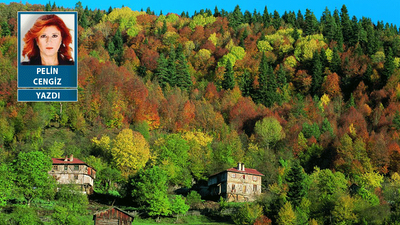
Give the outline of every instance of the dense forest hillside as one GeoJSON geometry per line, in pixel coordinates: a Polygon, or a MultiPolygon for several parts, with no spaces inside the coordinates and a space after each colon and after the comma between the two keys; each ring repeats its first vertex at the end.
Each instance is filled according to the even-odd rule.
{"type": "MultiPolygon", "coordinates": [[[[196,191],[200,192],[199,186],[206,184],[208,176],[242,162],[264,174],[262,195],[255,203],[234,205],[232,221],[238,224],[364,224],[398,224],[400,220],[400,36],[397,26],[379,21],[375,24],[368,18],[350,18],[346,6],[332,12],[327,8],[320,16],[309,10],[280,14],[276,11],[242,12],[238,5],[233,11],[202,9],[189,17],[188,13],[157,15],[151,10],[133,11],[127,7],[103,10],[90,10],[79,2],[73,10],[55,5],[36,5],[13,3],[0,5],[0,224],[93,224],[87,197],[64,186],[57,193],[56,182],[46,174],[51,168],[51,158],[72,154],[95,168],[97,172],[94,189],[97,195],[117,199],[117,205],[141,211],[143,216],[166,218],[186,212],[189,204],[192,209],[205,207],[196,191]],[[75,103],[17,103],[17,11],[77,11],[79,20],[78,33],[78,64],[79,100],[75,103]],[[193,190],[184,198],[173,191],[184,188],[193,190]]],[[[222,200],[219,207],[232,207],[222,200]]]]}

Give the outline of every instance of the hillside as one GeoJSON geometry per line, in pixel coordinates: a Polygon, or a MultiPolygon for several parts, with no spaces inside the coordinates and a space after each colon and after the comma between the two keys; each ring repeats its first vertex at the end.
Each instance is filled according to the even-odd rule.
{"type": "MultiPolygon", "coordinates": [[[[263,197],[249,207],[261,207],[259,220],[271,220],[273,224],[393,224],[400,219],[400,64],[400,35],[397,26],[379,21],[376,25],[368,18],[350,18],[346,6],[332,12],[327,8],[321,16],[310,11],[288,12],[282,15],[277,12],[242,11],[238,5],[233,11],[203,9],[189,17],[188,13],[157,15],[149,8],[145,11],[133,11],[128,7],[110,9],[106,11],[88,9],[79,4],[73,10],[54,5],[0,4],[0,115],[0,212],[0,218],[7,224],[26,223],[13,215],[25,214],[35,224],[73,224],[92,223],[88,210],[88,199],[79,195],[67,202],[69,191],[56,193],[55,182],[45,177],[51,168],[51,158],[72,154],[97,169],[95,191],[99,194],[117,197],[124,206],[142,210],[154,218],[176,215],[173,206],[182,197],[169,191],[179,188],[196,188],[205,183],[209,175],[234,166],[240,162],[263,173],[263,197]],[[78,35],[78,79],[79,100],[75,103],[17,103],[17,11],[77,11],[79,20],[78,35]],[[24,167],[32,156],[40,164],[31,171],[24,167]],[[147,186],[158,189],[158,196],[147,196],[147,186]],[[83,207],[77,209],[70,206],[77,203],[83,207]]],[[[238,211],[254,210],[239,205],[238,211]]]]}

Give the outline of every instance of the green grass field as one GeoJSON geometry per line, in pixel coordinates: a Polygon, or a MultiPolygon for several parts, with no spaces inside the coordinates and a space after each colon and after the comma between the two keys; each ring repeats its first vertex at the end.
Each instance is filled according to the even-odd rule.
{"type": "Polygon", "coordinates": [[[153,224],[172,225],[181,224],[202,225],[232,225],[233,223],[229,221],[221,222],[223,221],[216,221],[209,218],[203,215],[199,215],[201,216],[183,216],[178,219],[174,218],[161,218],[161,222],[156,222],[156,220],[155,219],[147,218],[146,219],[138,218],[135,219],[132,224],[136,224],[147,225],[153,224]]]}

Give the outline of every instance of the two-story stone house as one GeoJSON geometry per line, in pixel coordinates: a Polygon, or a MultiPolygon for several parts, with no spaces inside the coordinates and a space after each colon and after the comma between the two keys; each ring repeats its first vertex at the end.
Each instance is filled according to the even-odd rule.
{"type": "Polygon", "coordinates": [[[52,158],[53,163],[52,170],[48,172],[56,179],[59,184],[75,184],[81,186],[81,190],[88,194],[93,194],[93,187],[94,181],[96,174],[96,170],[84,162],[76,158],[75,159],[72,154],[70,157],[60,158],[52,158]]]}
{"type": "Polygon", "coordinates": [[[231,168],[226,170],[210,176],[208,182],[208,186],[211,196],[220,196],[224,197],[228,201],[255,201],[256,196],[261,194],[261,179],[264,175],[259,172],[255,169],[245,168],[244,163],[238,163],[238,166],[235,168],[231,168]]]}

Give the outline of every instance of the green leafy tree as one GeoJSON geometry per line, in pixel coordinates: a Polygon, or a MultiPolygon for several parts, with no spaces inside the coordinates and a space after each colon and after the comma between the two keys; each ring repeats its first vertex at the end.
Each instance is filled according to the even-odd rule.
{"type": "Polygon", "coordinates": [[[54,212],[51,216],[52,220],[52,224],[62,225],[65,224],[77,225],[82,224],[90,224],[93,222],[84,217],[87,216],[88,212],[87,208],[89,203],[87,195],[81,192],[80,188],[76,186],[71,184],[72,185],[61,185],[56,195],[56,200],[58,200],[58,204],[55,207],[54,212]]]}
{"type": "Polygon", "coordinates": [[[16,176],[16,184],[18,187],[20,193],[22,193],[26,200],[29,207],[31,201],[35,198],[43,198],[50,199],[54,197],[56,187],[55,186],[55,180],[47,172],[51,170],[52,164],[51,158],[47,156],[42,152],[38,151],[34,151],[30,152],[20,152],[17,157],[14,164],[14,169],[16,176]]]}
{"type": "Polygon", "coordinates": [[[183,196],[179,195],[175,195],[171,200],[171,210],[172,214],[176,214],[177,218],[177,220],[179,219],[179,215],[186,214],[190,207],[190,206],[185,203],[185,199],[183,196]]]}
{"type": "Polygon", "coordinates": [[[267,147],[268,149],[272,144],[272,146],[277,142],[281,140],[285,137],[285,134],[282,127],[279,122],[275,117],[267,117],[262,120],[257,122],[254,129],[255,129],[255,133],[261,137],[261,139],[267,147]]]}
{"type": "Polygon", "coordinates": [[[170,215],[171,211],[171,206],[167,194],[167,185],[168,179],[167,175],[163,170],[156,166],[152,166],[154,167],[144,170],[140,171],[136,177],[132,179],[131,183],[132,187],[132,195],[135,201],[137,201],[146,211],[150,216],[157,216],[159,221],[159,216],[166,216],[170,215]]]}
{"type": "Polygon", "coordinates": [[[169,175],[169,179],[168,181],[174,184],[182,185],[190,187],[191,183],[192,177],[188,169],[188,156],[189,146],[187,141],[177,134],[172,134],[165,137],[159,138],[153,145],[153,149],[157,155],[157,160],[160,165],[160,168],[166,171],[169,175]]]}
{"type": "Polygon", "coordinates": [[[2,207],[6,206],[7,202],[12,196],[12,191],[15,187],[15,177],[11,166],[6,163],[2,162],[0,166],[0,207],[2,207]]]}

